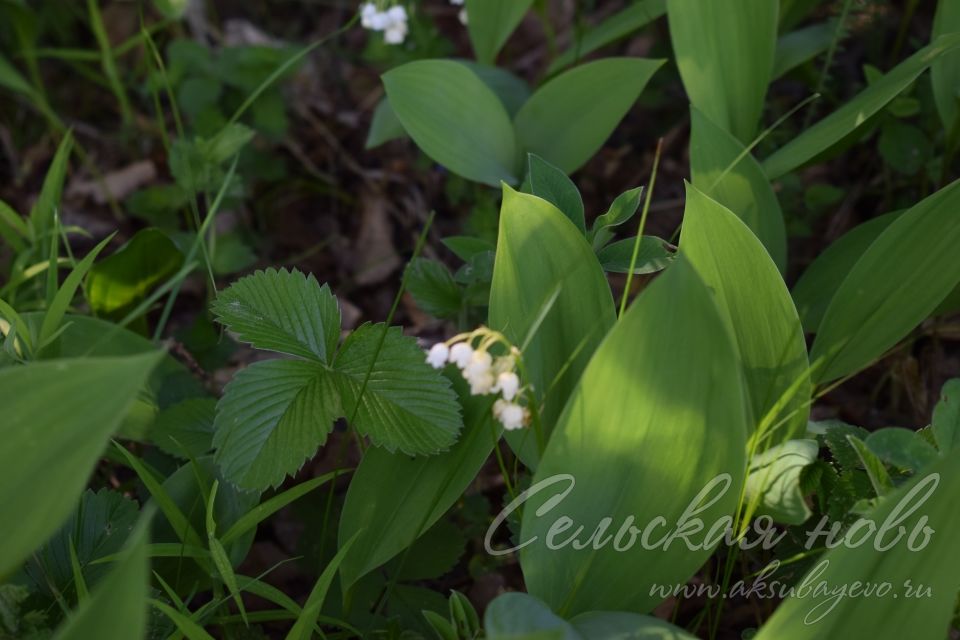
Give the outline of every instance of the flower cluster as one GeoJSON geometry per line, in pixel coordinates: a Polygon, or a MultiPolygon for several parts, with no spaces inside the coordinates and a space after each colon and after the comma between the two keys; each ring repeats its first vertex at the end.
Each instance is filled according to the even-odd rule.
{"type": "Polygon", "coordinates": [[[508,343],[502,335],[487,328],[482,327],[472,332],[459,335],[443,343],[437,343],[427,352],[426,361],[435,368],[440,369],[451,363],[456,365],[469,385],[472,395],[500,394],[493,407],[494,415],[508,431],[521,428],[529,422],[530,413],[520,402],[522,387],[516,370],[520,351],[508,343]],[[497,343],[507,346],[508,354],[495,358],[488,350],[497,343]]]}
{"type": "Polygon", "coordinates": [[[403,5],[394,5],[383,9],[378,2],[367,2],[360,7],[361,25],[368,30],[384,32],[384,41],[388,44],[402,44],[408,33],[408,13],[403,5]]]}
{"type": "Polygon", "coordinates": [[[450,3],[456,6],[460,6],[461,8],[458,14],[458,18],[462,25],[467,25],[468,21],[468,17],[467,10],[463,5],[464,5],[465,0],[450,0],[450,3]]]}

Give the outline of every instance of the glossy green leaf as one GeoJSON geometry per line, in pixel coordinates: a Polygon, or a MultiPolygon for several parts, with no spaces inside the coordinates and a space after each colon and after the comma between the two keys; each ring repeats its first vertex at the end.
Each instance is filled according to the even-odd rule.
{"type": "Polygon", "coordinates": [[[692,181],[696,187],[737,215],[757,236],[781,272],[785,271],[787,256],[786,230],[782,212],[776,195],[763,171],[751,154],[742,155],[745,148],[739,141],[712,121],[696,107],[691,107],[691,129],[690,158],[692,181]]]}
{"type": "Polygon", "coordinates": [[[519,143],[525,150],[536,154],[568,174],[582,166],[601,147],[633,105],[651,77],[662,64],[663,60],[650,60],[638,58],[606,58],[573,68],[553,78],[537,90],[515,116],[514,125],[519,143]]]}
{"type": "Polygon", "coordinates": [[[468,179],[497,186],[502,181],[516,183],[519,161],[513,128],[503,104],[489,87],[464,65],[450,60],[423,60],[402,65],[384,74],[383,80],[391,105],[404,128],[424,153],[453,172],[468,179]]]}
{"type": "Polygon", "coordinates": [[[603,20],[600,24],[589,27],[581,33],[575,33],[572,45],[551,63],[548,73],[553,73],[576,62],[581,58],[598,49],[626,37],[662,16],[666,13],[666,0],[638,0],[603,20]]]}
{"type": "Polygon", "coordinates": [[[468,16],[468,32],[477,60],[485,64],[493,64],[501,48],[518,25],[533,3],[533,0],[466,0],[465,6],[468,16]]]}
{"type": "MultiPolygon", "coordinates": [[[[542,199],[505,188],[501,212],[498,245],[490,296],[489,325],[504,333],[513,344],[522,348],[526,374],[543,406],[540,417],[545,437],[549,437],[557,418],[593,352],[615,321],[615,308],[609,286],[592,249],[580,231],[555,207],[542,199]]],[[[527,465],[533,467],[539,458],[536,434],[529,430],[508,433],[507,440],[527,465]]]]}
{"type": "Polygon", "coordinates": [[[463,425],[458,402],[449,381],[426,362],[424,353],[413,338],[403,336],[400,327],[391,327],[384,336],[384,325],[367,323],[358,328],[346,339],[333,364],[333,378],[340,395],[344,415],[358,432],[369,437],[374,443],[391,451],[399,450],[409,455],[428,455],[447,450],[456,440],[463,425]]]}
{"type": "Polygon", "coordinates": [[[697,638],[682,629],[656,617],[625,612],[591,612],[579,615],[570,621],[585,640],[697,640],[697,638]]]}
{"type": "Polygon", "coordinates": [[[336,300],[327,285],[320,286],[312,274],[307,276],[298,271],[268,269],[240,279],[219,294],[211,309],[220,321],[243,340],[260,349],[275,351],[325,363],[331,361],[340,335],[340,311],[336,300]]]}
{"type": "Polygon", "coordinates": [[[435,523],[463,493],[487,459],[500,433],[499,425],[493,424],[490,398],[470,396],[464,382],[459,380],[456,385],[463,403],[465,431],[451,450],[435,456],[413,458],[399,453],[391,453],[379,448],[368,448],[349,485],[339,525],[340,545],[357,536],[353,549],[345,558],[341,569],[343,583],[346,589],[369,572],[399,554],[435,523]]]}
{"type": "Polygon", "coordinates": [[[907,638],[919,640],[940,640],[946,636],[953,615],[957,593],[956,577],[960,571],[960,554],[956,554],[954,532],[960,530],[960,509],[956,509],[956,497],[960,491],[960,468],[953,454],[889,495],[868,515],[849,528],[844,538],[847,543],[827,552],[798,584],[810,585],[783,602],[755,636],[758,640],[811,640],[825,638],[907,638]],[[878,596],[876,590],[886,582],[890,585],[884,596],[878,596]],[[870,596],[863,589],[864,584],[874,587],[870,596]],[[846,597],[837,597],[838,589],[846,589],[846,597]],[[855,593],[851,587],[856,581],[862,586],[855,593]],[[907,596],[906,585],[912,585],[913,595],[907,596]],[[918,595],[919,585],[923,585],[923,595],[918,595]],[[824,583],[825,589],[812,588],[824,583]]]}
{"type": "Polygon", "coordinates": [[[695,188],[689,185],[680,244],[681,253],[687,257],[708,288],[713,291],[722,316],[730,328],[743,366],[754,426],[763,424],[769,412],[775,420],[766,419],[766,428],[776,430],[758,435],[765,446],[796,437],[805,431],[809,410],[810,388],[806,345],[797,313],[785,284],[772,260],[745,224],[730,211],[695,188]],[[771,439],[768,443],[763,440],[767,433],[771,439]]]}
{"type": "Polygon", "coordinates": [[[942,455],[947,455],[954,449],[960,447],[960,379],[955,378],[949,381],[942,387],[940,399],[934,410],[932,426],[938,447],[942,455]]]}
{"type": "Polygon", "coordinates": [[[844,279],[856,263],[875,240],[903,211],[896,211],[874,218],[855,227],[833,242],[804,270],[791,292],[804,328],[808,333],[816,333],[830,303],[844,279]]]}
{"type": "Polygon", "coordinates": [[[881,78],[873,82],[853,99],[803,132],[762,162],[764,170],[771,181],[805,164],[843,139],[856,130],[915,81],[933,62],[960,47],[960,33],[942,36],[895,67],[881,78]]]}
{"type": "Polygon", "coordinates": [[[78,606],[52,636],[52,640],[127,640],[144,638],[147,627],[147,596],[150,578],[147,550],[148,519],[143,519],[131,536],[123,555],[85,601],[78,606]]]}
{"type": "Polygon", "coordinates": [[[719,540],[718,533],[731,523],[745,469],[745,450],[748,427],[741,370],[731,337],[706,287],[682,256],[642,292],[596,351],[565,408],[523,503],[520,561],[528,591],[566,617],[598,609],[647,612],[660,601],[650,586],[684,582],[704,563],[719,540]],[[683,511],[694,507],[707,526],[667,545],[660,539],[675,531],[683,511]],[[649,535],[645,545],[639,536],[621,535],[617,547],[613,541],[629,517],[649,535]],[[659,516],[664,524],[652,523],[659,516]]]}
{"type": "Polygon", "coordinates": [[[756,500],[757,508],[754,515],[766,515],[783,524],[800,525],[810,517],[811,512],[805,501],[800,486],[800,477],[803,470],[817,459],[819,447],[815,440],[788,440],[753,457],[750,464],[745,489],[745,494],[748,504],[756,500]]]}
{"type": "MultiPolygon", "coordinates": [[[[646,235],[642,237],[634,268],[634,274],[646,274],[658,272],[666,268],[675,257],[675,253],[667,249],[665,241],[658,237],[646,235]]],[[[628,273],[633,259],[633,253],[637,238],[628,238],[612,243],[604,247],[597,252],[597,257],[605,271],[616,273],[628,273]]]]}
{"type": "Polygon", "coordinates": [[[4,418],[0,423],[0,436],[5,444],[0,451],[0,466],[3,476],[0,492],[0,522],[19,523],[4,533],[4,549],[0,557],[0,575],[7,575],[42,541],[48,538],[71,512],[97,460],[159,358],[159,352],[122,358],[94,358],[38,362],[0,370],[0,404],[4,409],[4,418]],[[44,482],[30,482],[31,478],[44,478],[44,482]]]}
{"type": "Polygon", "coordinates": [[[827,382],[855,372],[879,357],[929,315],[960,281],[960,262],[956,258],[956,249],[960,241],[960,224],[956,224],[955,213],[960,206],[960,181],[951,184],[917,204],[899,217],[874,241],[845,278],[826,311],[810,354],[812,364],[822,358],[823,362],[814,375],[816,382],[827,382]]]}
{"type": "Polygon", "coordinates": [[[90,269],[87,284],[87,301],[96,312],[108,314],[127,309],[142,301],[152,288],[164,282],[179,271],[184,261],[184,256],[170,238],[159,229],[147,228],[136,233],[130,240],[111,255],[101,260],[90,269]]]}
{"type": "Polygon", "coordinates": [[[527,175],[524,184],[529,187],[529,193],[543,199],[552,204],[573,222],[582,233],[586,233],[584,205],[579,191],[576,186],[565,173],[531,152],[528,156],[527,175]]]}
{"type": "Polygon", "coordinates": [[[329,373],[317,363],[292,360],[269,360],[254,363],[241,370],[226,387],[217,407],[214,442],[217,449],[216,458],[226,478],[245,489],[261,489],[280,485],[288,474],[295,473],[326,439],[333,426],[333,421],[342,414],[340,402],[329,373]]]}
{"type": "MultiPolygon", "coordinates": [[[[960,98],[960,53],[953,52],[934,61],[931,66],[931,79],[936,106],[944,129],[948,133],[957,126],[958,102],[960,98]]],[[[935,41],[941,35],[960,32],[960,4],[951,0],[939,0],[934,18],[931,38],[935,41]]]]}
{"type": "Polygon", "coordinates": [[[743,0],[733,3],[722,0],[667,0],[667,10],[671,39],[681,77],[691,103],[706,114],[711,120],[745,144],[750,143],[754,138],[763,108],[768,85],[772,77],[776,43],[779,5],[777,0],[743,0]]]}

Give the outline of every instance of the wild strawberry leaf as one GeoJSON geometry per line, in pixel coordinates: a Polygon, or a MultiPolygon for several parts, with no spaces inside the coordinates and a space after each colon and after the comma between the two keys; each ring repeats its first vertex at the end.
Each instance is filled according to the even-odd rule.
{"type": "Polygon", "coordinates": [[[460,408],[449,381],[425,362],[424,354],[413,338],[403,336],[400,327],[391,327],[384,336],[384,325],[367,323],[358,328],[347,338],[334,360],[332,378],[340,394],[344,415],[360,433],[368,436],[374,443],[391,451],[399,450],[410,455],[432,454],[448,449],[455,441],[462,427],[460,408]]]}
{"type": "Polygon", "coordinates": [[[243,340],[260,349],[275,351],[325,363],[332,359],[340,335],[340,311],[336,300],[327,285],[321,286],[312,275],[307,276],[298,271],[267,269],[241,279],[222,292],[213,304],[212,309],[220,321],[243,340]]]}
{"type": "Polygon", "coordinates": [[[269,360],[255,363],[240,371],[228,385],[217,407],[214,442],[217,448],[216,459],[225,477],[243,488],[260,489],[279,485],[287,474],[292,474],[324,443],[337,417],[341,415],[339,398],[327,369],[318,363],[293,360],[269,360]]]}

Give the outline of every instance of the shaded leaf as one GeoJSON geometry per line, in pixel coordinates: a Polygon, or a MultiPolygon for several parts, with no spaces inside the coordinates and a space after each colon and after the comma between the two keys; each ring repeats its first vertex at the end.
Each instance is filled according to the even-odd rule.
{"type": "MultiPolygon", "coordinates": [[[[960,53],[952,52],[934,61],[931,66],[931,80],[935,102],[944,130],[949,133],[957,124],[958,102],[960,98],[960,53]]],[[[934,18],[931,39],[935,42],[940,35],[960,32],[960,5],[950,0],[939,0],[934,18]]]]}
{"type": "Polygon", "coordinates": [[[859,370],[881,355],[929,315],[960,281],[960,261],[955,259],[956,248],[960,242],[960,225],[955,224],[955,212],[960,205],[960,181],[951,184],[917,204],[892,222],[870,246],[845,278],[826,311],[810,354],[813,363],[822,358],[824,363],[814,372],[815,382],[828,382],[859,370]]]}
{"type": "Polygon", "coordinates": [[[158,229],[148,228],[139,231],[126,243],[111,255],[101,260],[90,269],[86,288],[88,302],[96,312],[108,314],[127,309],[142,301],[152,289],[179,271],[184,261],[184,256],[170,238],[158,229]]]}
{"type": "Polygon", "coordinates": [[[458,62],[446,60],[423,60],[406,64],[388,71],[383,77],[388,97],[395,113],[409,135],[428,156],[451,171],[468,179],[496,186],[502,181],[515,184],[518,161],[515,139],[510,119],[501,101],[477,75],[458,62]]]}
{"type": "Polygon", "coordinates": [[[745,494],[748,501],[757,500],[758,507],[755,515],[768,515],[776,521],[785,524],[800,525],[810,517],[811,512],[804,499],[800,484],[801,472],[817,459],[819,448],[815,440],[789,440],[754,456],[751,461],[745,487],[745,494]]]}
{"type": "Polygon", "coordinates": [[[469,17],[467,26],[474,52],[479,62],[486,64],[493,64],[501,48],[532,5],[533,0],[466,0],[465,7],[469,17]]]}
{"type": "Polygon", "coordinates": [[[663,64],[663,60],[649,60],[638,58],[606,58],[576,67],[561,74],[550,80],[536,91],[515,116],[514,125],[519,143],[527,151],[538,155],[564,172],[570,174],[584,164],[603,144],[633,105],[655,71],[663,64]]]}
{"type": "Polygon", "coordinates": [[[871,433],[864,441],[868,448],[882,461],[897,467],[915,472],[919,472],[935,461],[938,456],[937,450],[919,433],[904,428],[884,428],[871,433]]]}
{"type": "Polygon", "coordinates": [[[543,199],[552,204],[573,222],[580,231],[585,233],[584,206],[580,192],[566,174],[535,154],[531,153],[528,156],[528,168],[525,185],[529,186],[529,193],[543,199]]]}
{"type": "MultiPolygon", "coordinates": [[[[634,268],[634,274],[646,274],[658,272],[666,268],[675,257],[674,253],[667,249],[665,241],[655,236],[646,236],[642,237],[634,268]]],[[[605,271],[616,273],[628,273],[633,259],[633,253],[637,238],[627,238],[607,245],[597,252],[597,257],[605,271]]]]}
{"type": "Polygon", "coordinates": [[[159,413],[149,433],[150,440],[165,452],[182,459],[204,455],[212,448],[215,414],[217,401],[212,398],[192,398],[167,408],[159,413]]]}
{"type": "Polygon", "coordinates": [[[410,261],[406,269],[406,289],[413,297],[420,309],[437,318],[453,318],[460,312],[462,301],[462,293],[460,287],[447,267],[438,261],[421,257],[417,257],[410,261]]]}

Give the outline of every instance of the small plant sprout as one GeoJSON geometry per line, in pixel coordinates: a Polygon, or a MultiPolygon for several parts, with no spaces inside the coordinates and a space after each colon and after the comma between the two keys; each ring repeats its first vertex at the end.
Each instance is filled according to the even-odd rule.
{"type": "Polygon", "coordinates": [[[402,44],[406,38],[408,31],[408,15],[405,7],[401,5],[386,6],[381,2],[367,2],[360,7],[361,25],[365,28],[372,31],[383,32],[384,42],[388,44],[402,44]]]}
{"type": "Polygon", "coordinates": [[[481,327],[472,332],[460,334],[444,342],[435,344],[427,351],[426,362],[438,370],[450,363],[455,364],[461,371],[464,379],[469,383],[471,395],[500,394],[493,407],[493,414],[507,430],[519,429],[529,424],[530,412],[519,400],[520,394],[530,388],[521,386],[520,377],[517,373],[520,351],[506,340],[503,335],[486,327],[481,327]],[[498,344],[506,348],[508,354],[494,357],[488,349],[498,344]]]}

